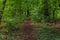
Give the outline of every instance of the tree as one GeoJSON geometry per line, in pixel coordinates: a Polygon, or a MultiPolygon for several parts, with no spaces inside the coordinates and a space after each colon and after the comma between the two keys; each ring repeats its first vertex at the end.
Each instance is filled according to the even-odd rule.
{"type": "Polygon", "coordinates": [[[29,2],[29,0],[26,0],[27,9],[26,12],[27,10],[27,15],[25,16],[29,17],[30,15],[29,5],[30,7],[29,2]]]}
{"type": "MultiPolygon", "coordinates": [[[[49,6],[48,2],[50,2],[48,0],[44,0],[44,16],[46,19],[49,19],[49,14],[50,16],[49,11],[49,6]]],[[[48,21],[49,21],[50,20],[48,20],[48,21]]]]}
{"type": "Polygon", "coordinates": [[[0,11],[0,25],[1,23],[2,16],[6,5],[6,1],[8,0],[3,0],[3,4],[2,11],[0,11]]]}

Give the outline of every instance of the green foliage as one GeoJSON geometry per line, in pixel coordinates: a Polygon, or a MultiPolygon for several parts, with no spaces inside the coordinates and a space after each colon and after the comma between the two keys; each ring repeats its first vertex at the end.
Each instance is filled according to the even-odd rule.
{"type": "Polygon", "coordinates": [[[52,28],[46,28],[48,27],[44,28],[40,27],[41,28],[35,28],[36,31],[34,33],[38,40],[59,40],[60,38],[59,39],[60,35],[60,34],[54,31],[56,29],[52,28]]]}
{"type": "MultiPolygon", "coordinates": [[[[45,16],[44,16],[44,9],[45,7],[44,7],[44,0],[39,0],[37,1],[37,0],[34,1],[34,0],[29,0],[27,1],[27,0],[17,0],[17,1],[16,0],[7,0],[5,9],[4,10],[3,18],[2,19],[3,19],[3,21],[5,21],[7,24],[12,24],[13,25],[14,23],[16,23],[16,22],[23,22],[25,20],[27,12],[26,12],[27,11],[27,7],[29,7],[29,11],[30,11],[30,16],[32,20],[33,20],[34,22],[39,22],[40,20],[48,20],[48,19],[44,18],[45,16]]],[[[53,1],[50,0],[48,2],[49,5],[48,5],[49,10],[48,11],[49,11],[50,19],[51,21],[54,21],[54,20],[60,20],[60,16],[59,15],[60,14],[60,11],[59,10],[60,10],[60,8],[59,8],[59,0],[53,0],[53,1]],[[54,15],[54,18],[53,18],[53,15],[54,15]],[[55,13],[53,14],[53,13],[55,13]]],[[[0,10],[2,10],[2,1],[0,1],[0,10]]]]}
{"type": "Polygon", "coordinates": [[[17,40],[13,37],[9,38],[6,40],[17,40]]]}
{"type": "MultiPolygon", "coordinates": [[[[3,32],[8,33],[8,32],[12,32],[17,34],[21,30],[19,28],[22,27],[23,24],[25,19],[27,18],[27,11],[29,7],[29,11],[30,11],[30,16],[29,16],[32,19],[32,21],[34,24],[38,23],[38,22],[43,21],[44,23],[45,21],[51,21],[54,22],[54,21],[60,21],[60,7],[59,7],[60,0],[48,0],[48,4],[46,4],[44,3],[45,0],[39,0],[37,1],[37,0],[7,0],[3,13],[3,15],[2,15],[2,22],[6,24],[5,26],[8,26],[8,29],[7,28],[2,29],[3,32]],[[46,9],[48,7],[48,13],[49,13],[49,16],[48,17],[46,16],[46,19],[44,15],[45,14],[45,10],[44,9],[46,9]],[[48,5],[47,7],[46,5],[48,5]],[[45,7],[46,6],[46,7],[45,7]],[[49,18],[50,17],[50,18],[49,18]]],[[[52,33],[51,32],[53,32],[53,29],[45,29],[47,26],[52,26],[52,25],[48,25],[46,23],[43,24],[43,27],[45,27],[43,29],[41,28],[41,29],[38,29],[38,31],[36,32],[37,34],[36,35],[40,36],[38,37],[40,39],[39,37],[44,36],[42,37],[42,40],[45,39],[45,40],[48,40],[48,39],[45,39],[46,36],[48,38],[48,36],[50,36],[49,34],[51,33],[51,36],[55,35],[52,33]],[[47,33],[46,33],[47,32],[47,33]],[[40,35],[41,34],[41,35],[40,35]],[[48,34],[48,35],[47,35],[48,34]],[[53,34],[53,35],[52,35],[53,34]],[[47,36],[46,35],[47,35],[47,36]]],[[[2,0],[0,0],[0,11],[2,11],[2,7],[3,7],[3,1],[2,0]]],[[[11,40],[15,40],[14,38],[11,38],[11,40]]],[[[0,39],[2,35],[0,35],[0,39]]],[[[59,40],[59,38],[56,39],[59,40]]],[[[4,24],[1,24],[4,25],[4,24]]],[[[1,14],[1,13],[0,13],[1,14]]],[[[1,25],[0,25],[1,26],[1,25]]],[[[57,36],[56,36],[57,37],[57,36]]],[[[55,39],[54,40],[55,40],[55,39]]]]}

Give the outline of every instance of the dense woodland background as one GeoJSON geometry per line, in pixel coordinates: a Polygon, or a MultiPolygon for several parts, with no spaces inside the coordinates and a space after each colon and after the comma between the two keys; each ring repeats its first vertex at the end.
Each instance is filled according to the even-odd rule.
{"type": "Polygon", "coordinates": [[[1,15],[0,20],[5,22],[6,23],[10,23],[14,22],[12,23],[19,21],[19,22],[23,22],[27,16],[28,15],[34,22],[38,22],[42,20],[47,21],[47,20],[50,21],[58,21],[60,18],[60,14],[59,16],[60,12],[60,1],[58,0],[51,0],[53,1],[49,0],[48,1],[46,0],[37,0],[39,1],[35,0],[0,0],[0,17],[1,15]]]}
{"type": "MultiPolygon", "coordinates": [[[[49,30],[50,31],[50,29],[46,27],[50,27],[53,26],[53,29],[52,30],[54,30],[54,28],[55,26],[52,24],[47,25],[47,23],[55,23],[56,24],[56,23],[60,23],[60,0],[0,0],[0,35],[2,36],[0,38],[1,38],[1,40],[2,40],[2,37],[3,39],[6,40],[4,39],[5,36],[8,36],[9,33],[15,33],[16,34],[20,33],[20,29],[19,28],[22,27],[23,24],[23,25],[25,20],[26,20],[26,18],[30,18],[32,21],[33,24],[34,24],[34,27],[43,27],[43,29],[42,30],[46,30],[46,31],[49,30]],[[47,28],[47,29],[44,29],[44,28],[47,28]],[[39,23],[41,23],[39,24],[39,23]],[[13,31],[13,30],[15,30],[13,31]],[[3,34],[5,34],[3,35],[3,34]],[[6,35],[4,36],[4,35],[6,35]],[[42,25],[42,26],[41,26],[42,25]]],[[[38,28],[35,29],[37,30],[37,34],[36,34],[36,32],[35,32],[35,35],[40,35],[40,33],[39,33],[40,31],[39,30],[41,30],[41,28],[38,30],[38,28]]],[[[58,39],[58,40],[60,40],[58,37],[58,35],[56,40],[58,39]]],[[[45,38],[45,37],[41,38],[42,40],[44,40],[43,38],[45,38]]],[[[46,34],[41,34],[42,36],[46,34]]],[[[53,34],[53,36],[58,34],[53,34]]],[[[49,32],[47,32],[49,36],[49,32]]],[[[52,39],[52,40],[55,40],[55,39],[52,39]]],[[[46,33],[45,31],[43,32],[46,33]]],[[[40,36],[38,38],[39,39],[40,36]]],[[[7,40],[9,40],[9,38],[7,40]]],[[[46,40],[48,40],[47,38],[46,40]]],[[[60,24],[59,25],[60,25],[60,24]]],[[[60,37],[60,36],[59,36],[60,37]]],[[[12,40],[12,39],[11,40],[12,40]]]]}

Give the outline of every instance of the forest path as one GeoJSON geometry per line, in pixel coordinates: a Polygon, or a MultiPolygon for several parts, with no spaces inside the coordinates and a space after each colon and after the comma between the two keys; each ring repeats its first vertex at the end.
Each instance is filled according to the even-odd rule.
{"type": "MultiPolygon", "coordinates": [[[[53,25],[54,27],[59,28],[60,27],[60,23],[58,22],[51,22],[53,23],[49,22],[48,23],[44,23],[48,25],[53,25]]],[[[38,25],[43,26],[45,24],[41,23],[38,23],[38,25]]]]}
{"type": "MultiPolygon", "coordinates": [[[[21,40],[22,37],[23,40],[27,40],[25,39],[30,40],[37,40],[37,38],[33,36],[36,36],[34,35],[30,34],[34,32],[31,31],[35,31],[37,30],[33,30],[33,29],[35,25],[35,24],[32,23],[31,19],[28,19],[26,20],[25,21],[22,28],[21,27],[22,34],[20,35],[10,35],[10,37],[13,37],[17,39],[15,40],[21,40]],[[28,31],[27,32],[27,30],[28,30],[28,31]]],[[[59,28],[60,24],[60,23],[46,23],[47,25],[51,25],[51,24],[55,26],[53,27],[59,28]]],[[[43,23],[37,23],[37,26],[42,26],[43,25],[44,27],[43,23]]],[[[59,31],[60,31],[60,30],[56,30],[56,32],[59,31]]]]}
{"type": "Polygon", "coordinates": [[[14,35],[11,34],[8,36],[16,38],[16,40],[37,40],[37,39],[33,33],[34,30],[35,32],[34,28],[34,24],[33,24],[31,19],[29,18],[27,18],[24,22],[21,28],[20,27],[21,33],[20,35],[16,35],[12,34],[14,35]]]}
{"type": "Polygon", "coordinates": [[[34,30],[34,25],[32,24],[32,20],[29,18],[27,18],[24,23],[22,29],[21,27],[22,34],[21,35],[21,39],[26,40],[38,40],[36,38],[32,33],[34,30]]]}
{"type": "Polygon", "coordinates": [[[47,24],[51,24],[55,26],[53,27],[60,28],[60,23],[58,22],[52,22],[54,23],[49,23],[47,24]]]}

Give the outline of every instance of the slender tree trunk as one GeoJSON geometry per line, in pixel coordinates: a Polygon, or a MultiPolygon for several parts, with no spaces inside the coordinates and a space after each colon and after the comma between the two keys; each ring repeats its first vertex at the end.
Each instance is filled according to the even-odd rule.
{"type": "Polygon", "coordinates": [[[26,13],[26,17],[29,17],[30,15],[30,11],[29,7],[30,9],[29,0],[26,0],[26,9],[27,7],[26,13]]]}
{"type": "Polygon", "coordinates": [[[1,21],[3,14],[6,3],[7,0],[3,0],[3,4],[2,11],[0,11],[0,23],[1,25],[1,21]]]}
{"type": "MultiPolygon", "coordinates": [[[[49,12],[49,7],[48,0],[44,0],[44,17],[45,19],[50,19],[49,16],[50,15],[49,12]]],[[[48,20],[48,21],[49,21],[50,20],[48,20]]]]}
{"type": "Polygon", "coordinates": [[[30,12],[28,7],[27,9],[27,17],[31,16],[30,15],[30,12]]]}
{"type": "Polygon", "coordinates": [[[20,0],[20,10],[19,8],[20,15],[22,15],[24,11],[23,12],[22,4],[22,0],[20,0]]]}
{"type": "Polygon", "coordinates": [[[58,0],[59,6],[60,8],[60,0],[58,0]]]}

